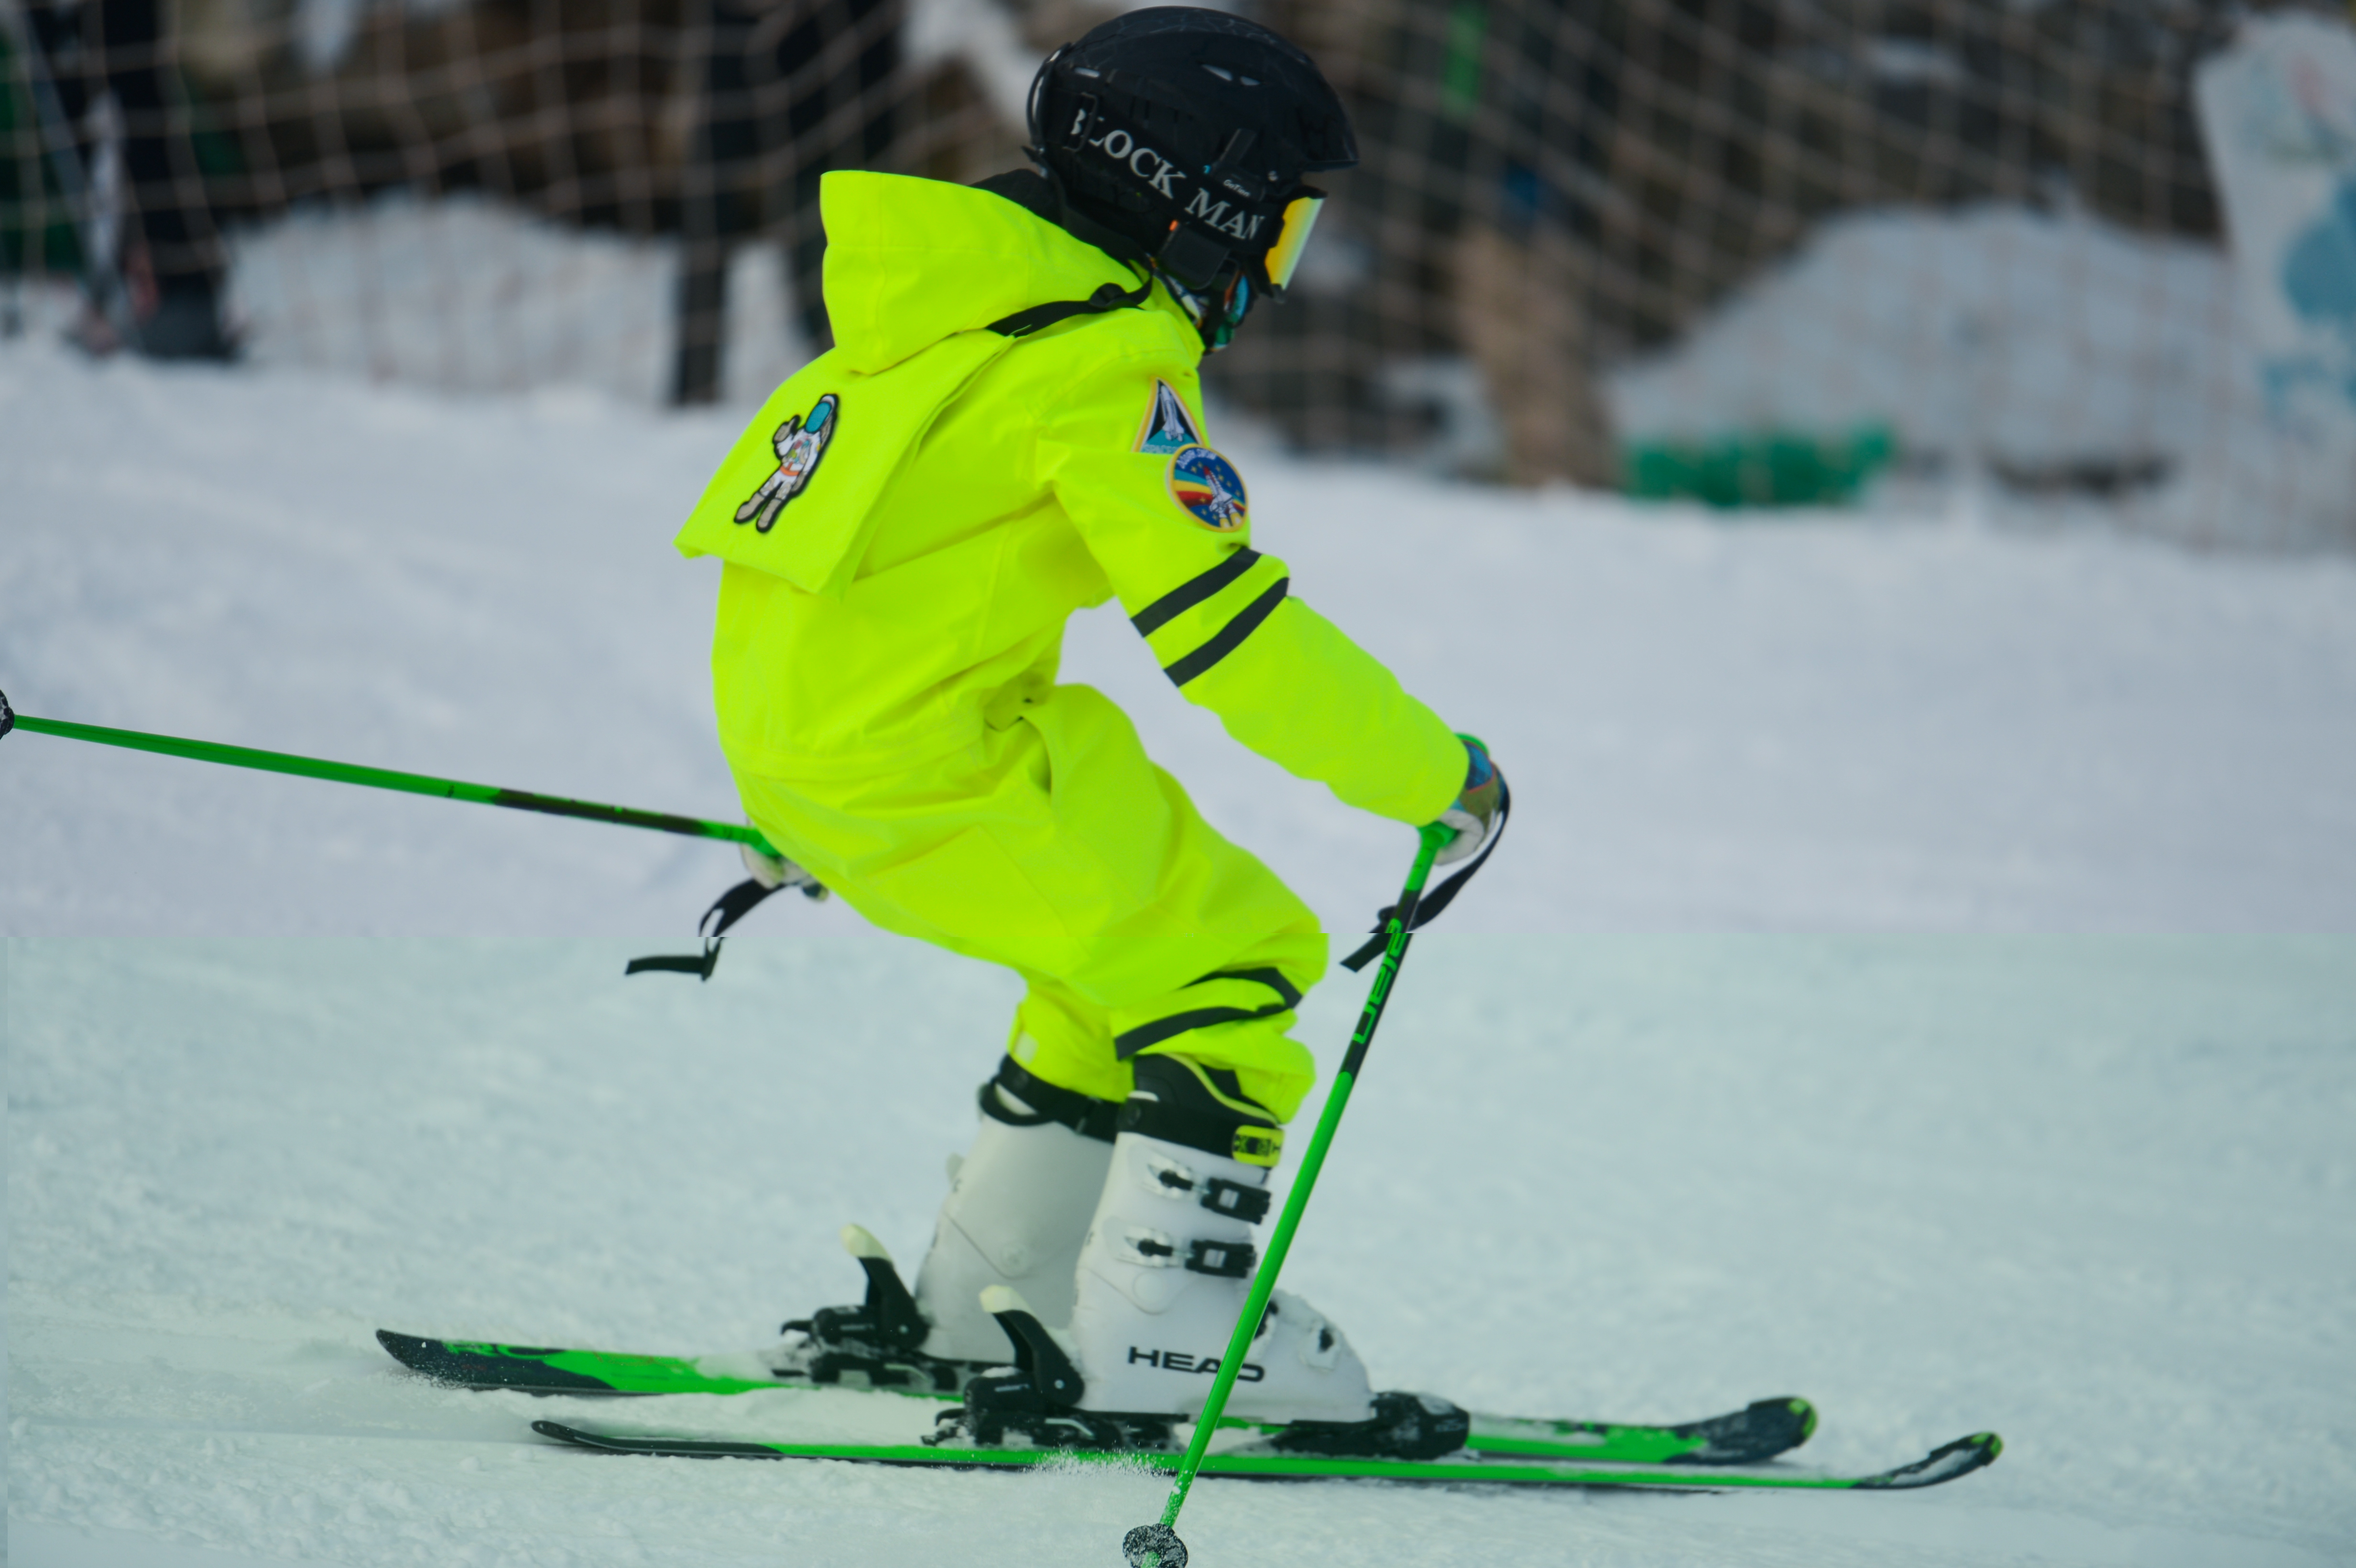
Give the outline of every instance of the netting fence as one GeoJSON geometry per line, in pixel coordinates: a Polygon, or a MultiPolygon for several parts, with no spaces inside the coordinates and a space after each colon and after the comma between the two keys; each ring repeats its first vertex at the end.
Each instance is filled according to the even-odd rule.
{"type": "MultiPolygon", "coordinates": [[[[2356,303],[2338,304],[2332,181],[2345,178],[2348,278],[2356,281],[2356,72],[2337,63],[2345,10],[2189,0],[1258,0],[1250,12],[1311,49],[1350,101],[1365,161],[1342,176],[1294,293],[1205,369],[1215,395],[1309,451],[1376,454],[1510,483],[1559,480],[1729,504],[1840,500],[1870,485],[1957,486],[2035,516],[2126,515],[2197,542],[2356,543],[2356,303]],[[2220,150],[2308,141],[2322,216],[2254,262],[2220,150]],[[2285,28],[2274,109],[2201,86],[2255,18],[2285,28]],[[2279,320],[2253,318],[2253,266],[2289,292],[2279,320]]],[[[0,45],[0,256],[20,325],[78,286],[77,336],[478,389],[583,381],[649,402],[751,399],[825,343],[818,179],[851,166],[967,181],[1020,163],[1022,95],[1038,57],[1108,13],[1061,0],[11,0],[0,45]]]]}

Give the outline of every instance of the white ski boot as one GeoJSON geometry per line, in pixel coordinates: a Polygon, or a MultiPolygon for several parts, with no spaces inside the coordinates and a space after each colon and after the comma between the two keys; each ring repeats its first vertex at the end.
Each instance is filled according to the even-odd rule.
{"type": "MultiPolygon", "coordinates": [[[[944,1414],[940,1435],[996,1444],[1013,1435],[1044,1445],[1159,1446],[1173,1443],[1175,1424],[1201,1412],[1259,1263],[1254,1230],[1270,1212],[1267,1179],[1283,1139],[1274,1118],[1241,1095],[1232,1075],[1171,1056],[1137,1061],[1137,1091],[1122,1109],[1111,1162],[1078,1264],[1071,1330],[1058,1336],[1012,1292],[994,1291],[985,1302],[1015,1349],[1016,1365],[969,1380],[962,1409],[944,1414]]],[[[1297,1296],[1275,1292],[1233,1387],[1226,1415],[1287,1428],[1271,1441],[1289,1451],[1430,1457],[1461,1447],[1468,1427],[1464,1413],[1446,1402],[1406,1393],[1374,1394],[1362,1363],[1340,1330],[1297,1296]]]]}
{"type": "Polygon", "coordinates": [[[1006,1334],[979,1303],[983,1291],[995,1285],[1019,1289],[1047,1323],[1060,1327],[1071,1322],[1077,1261],[1113,1153],[1113,1123],[1120,1106],[1045,1083],[1008,1057],[980,1094],[981,1124],[968,1153],[951,1167],[952,1189],[940,1209],[931,1250],[919,1271],[915,1294],[917,1310],[932,1328],[921,1349],[931,1357],[1001,1364],[1007,1350],[1006,1334]]]}
{"type": "Polygon", "coordinates": [[[1070,1321],[1076,1264],[1111,1156],[1115,1105],[1039,1081],[1009,1057],[980,1092],[982,1123],[967,1155],[950,1159],[951,1186],[912,1296],[883,1245],[860,1226],[843,1228],[844,1245],[869,1275],[866,1299],[858,1307],[828,1307],[783,1326],[784,1340],[768,1358],[777,1378],[815,1383],[957,1390],[969,1374],[1006,1362],[1006,1333],[979,1304],[986,1287],[1022,1286],[1058,1327],[1070,1321]]]}

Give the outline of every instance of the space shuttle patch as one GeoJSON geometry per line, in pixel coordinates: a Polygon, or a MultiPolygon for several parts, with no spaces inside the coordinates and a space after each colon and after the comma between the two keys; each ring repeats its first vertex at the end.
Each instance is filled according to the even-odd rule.
{"type": "Polygon", "coordinates": [[[1204,443],[1181,397],[1168,383],[1158,379],[1134,449],[1138,453],[1160,455],[1173,453],[1204,443]]]}
{"type": "Polygon", "coordinates": [[[1223,455],[1206,446],[1194,446],[1173,456],[1166,476],[1172,498],[1205,528],[1222,533],[1239,532],[1248,526],[1247,488],[1235,468],[1223,455]]]}

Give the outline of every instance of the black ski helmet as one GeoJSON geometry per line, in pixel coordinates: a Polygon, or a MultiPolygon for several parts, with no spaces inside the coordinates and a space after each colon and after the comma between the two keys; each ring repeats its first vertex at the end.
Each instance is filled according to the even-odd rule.
{"type": "Polygon", "coordinates": [[[1157,6],[1121,15],[1053,52],[1036,74],[1029,100],[1030,154],[1060,180],[1067,205],[1109,230],[1191,290],[1208,290],[1231,268],[1279,299],[1322,193],[1303,183],[1304,175],[1355,166],[1359,155],[1341,100],[1305,53],[1266,27],[1226,13],[1191,6],[1157,6]],[[1270,250],[1288,239],[1294,254],[1280,258],[1283,276],[1270,276],[1270,250]]]}

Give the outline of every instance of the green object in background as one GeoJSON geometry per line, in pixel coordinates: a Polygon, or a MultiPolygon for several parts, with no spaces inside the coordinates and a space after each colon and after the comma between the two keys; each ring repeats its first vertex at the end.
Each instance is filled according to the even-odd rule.
{"type": "Polygon", "coordinates": [[[0,27],[0,275],[45,272],[72,278],[80,269],[80,250],[70,210],[43,150],[28,92],[26,65],[16,57],[16,41],[7,27],[0,27]]]}
{"type": "Polygon", "coordinates": [[[1702,441],[1631,441],[1622,450],[1625,493],[1643,499],[1692,498],[1722,508],[1839,505],[1853,502],[1864,483],[1896,457],[1895,432],[1887,425],[1870,425],[1838,435],[1813,436],[1785,432],[1751,432],[1702,441]]]}
{"type": "Polygon", "coordinates": [[[1444,108],[1453,118],[1469,118],[1479,104],[1483,69],[1483,50],[1486,29],[1486,11],[1480,0],[1459,0],[1449,10],[1445,52],[1440,79],[1440,97],[1444,108]]]}

